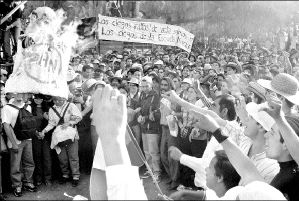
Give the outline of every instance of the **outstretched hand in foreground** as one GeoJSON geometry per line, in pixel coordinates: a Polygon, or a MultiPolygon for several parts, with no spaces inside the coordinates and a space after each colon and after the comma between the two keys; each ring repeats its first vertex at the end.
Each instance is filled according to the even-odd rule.
{"type": "Polygon", "coordinates": [[[97,89],[94,95],[93,108],[93,116],[96,127],[96,130],[102,143],[105,160],[107,166],[111,165],[124,164],[130,164],[130,160],[128,154],[125,143],[125,132],[126,130],[127,116],[126,97],[122,94],[116,89],[114,89],[109,85],[107,85],[103,88],[97,89]]]}

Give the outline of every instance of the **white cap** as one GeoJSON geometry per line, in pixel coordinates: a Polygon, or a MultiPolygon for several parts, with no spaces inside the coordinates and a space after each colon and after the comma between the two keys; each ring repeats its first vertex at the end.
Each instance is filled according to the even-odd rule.
{"type": "Polygon", "coordinates": [[[260,124],[266,131],[270,131],[272,127],[275,123],[275,121],[269,114],[264,111],[259,111],[260,108],[262,108],[262,106],[257,104],[253,102],[251,102],[246,105],[246,110],[250,116],[260,124]]]}
{"type": "Polygon", "coordinates": [[[163,61],[161,60],[159,60],[155,62],[154,65],[163,65],[163,61]]]}
{"type": "Polygon", "coordinates": [[[192,85],[192,80],[190,78],[186,78],[181,82],[183,83],[187,83],[191,85],[192,85]]]}
{"type": "Polygon", "coordinates": [[[148,76],[143,76],[145,77],[142,77],[141,81],[142,81],[152,84],[152,78],[148,76]]]}

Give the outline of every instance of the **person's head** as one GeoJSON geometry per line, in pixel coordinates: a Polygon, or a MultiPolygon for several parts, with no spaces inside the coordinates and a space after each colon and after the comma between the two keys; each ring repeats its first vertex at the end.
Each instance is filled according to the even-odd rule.
{"type": "Polygon", "coordinates": [[[29,96],[29,94],[27,93],[16,93],[14,96],[14,100],[18,102],[26,102],[28,100],[29,96]]]}
{"type": "Polygon", "coordinates": [[[8,74],[6,70],[2,69],[1,70],[1,80],[3,83],[7,83],[6,82],[8,78],[8,74]]]}
{"type": "Polygon", "coordinates": [[[148,76],[146,76],[142,78],[140,84],[140,90],[146,93],[148,93],[152,90],[153,84],[152,78],[148,76]]]}
{"type": "Polygon", "coordinates": [[[179,77],[177,77],[179,76],[175,77],[171,80],[173,80],[175,90],[180,88],[181,86],[181,81],[179,77]]]}
{"type": "Polygon", "coordinates": [[[164,76],[164,71],[161,67],[159,70],[158,68],[158,76],[161,78],[165,77],[164,76]]]}
{"type": "Polygon", "coordinates": [[[213,107],[214,112],[215,112],[222,118],[229,121],[232,121],[236,119],[235,101],[235,100],[234,96],[227,94],[219,96],[215,99],[213,107]]]}
{"type": "Polygon", "coordinates": [[[173,90],[174,90],[174,86],[173,82],[170,78],[166,77],[165,77],[161,79],[161,83],[160,86],[161,92],[162,94],[168,91],[173,90]]]}
{"type": "Polygon", "coordinates": [[[66,99],[62,97],[55,96],[54,98],[53,96],[53,101],[55,105],[59,107],[63,105],[66,101],[66,99]]]}
{"type": "Polygon", "coordinates": [[[112,79],[111,77],[110,84],[111,86],[115,88],[118,88],[120,86],[122,79],[118,77],[113,77],[112,79]]]}
{"type": "Polygon", "coordinates": [[[128,91],[125,85],[120,85],[118,88],[119,92],[124,95],[127,96],[128,95],[128,91]]]}
{"type": "Polygon", "coordinates": [[[43,101],[43,96],[40,94],[36,94],[35,96],[34,94],[33,100],[36,105],[41,105],[43,101]]]}
{"type": "Polygon", "coordinates": [[[189,83],[188,80],[185,80],[189,78],[185,78],[181,83],[181,88],[183,91],[187,91],[188,89],[191,85],[190,81],[189,83]]]}
{"type": "Polygon", "coordinates": [[[237,73],[237,69],[235,67],[231,66],[228,66],[226,67],[227,75],[233,75],[237,73]]]}
{"type": "Polygon", "coordinates": [[[82,77],[86,79],[92,78],[94,71],[93,67],[92,67],[89,65],[84,65],[82,68],[82,77]]]}
{"type": "Polygon", "coordinates": [[[225,192],[230,189],[236,186],[238,186],[240,180],[240,176],[230,162],[224,150],[220,150],[215,152],[215,156],[211,161],[209,165],[206,169],[206,183],[207,187],[215,191],[216,193],[219,197],[223,196],[223,190],[225,192]]]}
{"type": "Polygon", "coordinates": [[[182,77],[185,78],[189,77],[190,71],[190,70],[189,66],[185,66],[182,71],[182,77]]]}
{"type": "Polygon", "coordinates": [[[170,60],[170,58],[168,54],[164,54],[166,55],[163,55],[162,59],[164,63],[171,61],[170,60]]]}
{"type": "Polygon", "coordinates": [[[188,101],[192,101],[192,102],[197,100],[198,97],[196,92],[194,88],[192,87],[190,87],[187,89],[188,95],[187,97],[188,101]]]}
{"type": "Polygon", "coordinates": [[[131,67],[133,63],[132,58],[131,59],[130,57],[126,59],[126,65],[130,67],[131,67]]]}
{"type": "Polygon", "coordinates": [[[128,83],[129,92],[132,94],[136,94],[138,92],[139,86],[139,79],[133,77],[128,83]]]}
{"type": "MultiPolygon", "coordinates": [[[[265,140],[266,140],[265,144],[265,148],[266,154],[268,158],[274,159],[280,162],[284,162],[292,160],[292,158],[289,152],[285,142],[280,132],[279,128],[277,124],[274,124],[271,130],[265,134],[265,140]]],[[[296,116],[286,116],[285,118],[289,124],[298,136],[299,136],[299,118],[296,116]]]]}

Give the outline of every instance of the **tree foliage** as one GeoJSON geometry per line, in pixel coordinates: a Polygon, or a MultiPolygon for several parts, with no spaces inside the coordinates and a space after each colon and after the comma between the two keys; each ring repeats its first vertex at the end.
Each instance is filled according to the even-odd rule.
{"type": "MultiPolygon", "coordinates": [[[[132,9],[140,10],[143,14],[143,18],[154,19],[165,19],[167,23],[182,26],[196,35],[201,36],[209,36],[213,35],[218,36],[246,36],[250,34],[257,35],[261,35],[269,31],[277,30],[281,26],[289,22],[293,14],[299,11],[299,3],[295,1],[207,1],[133,1],[129,1],[125,0],[122,7],[123,17],[132,17],[132,9]]],[[[93,17],[103,13],[106,1],[70,1],[57,0],[53,1],[28,1],[23,15],[28,16],[34,8],[45,5],[55,9],[62,8],[67,12],[68,21],[79,18],[93,17]]]]}

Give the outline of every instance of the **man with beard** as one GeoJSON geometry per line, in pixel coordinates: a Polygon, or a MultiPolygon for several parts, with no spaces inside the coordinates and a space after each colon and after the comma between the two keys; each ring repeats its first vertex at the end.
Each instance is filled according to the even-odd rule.
{"type": "MultiPolygon", "coordinates": [[[[167,121],[167,116],[171,115],[172,111],[170,107],[170,102],[165,99],[163,99],[162,97],[160,106],[161,116],[160,122],[162,129],[162,134],[160,147],[161,159],[162,164],[164,167],[167,174],[170,178],[170,179],[167,183],[171,184],[170,185],[170,189],[175,189],[179,184],[177,180],[178,179],[179,171],[179,162],[172,159],[169,155],[168,148],[176,144],[176,138],[171,135],[169,129],[169,127],[167,121]]],[[[163,94],[166,92],[174,89],[174,85],[171,79],[167,77],[163,77],[161,81],[160,90],[161,88],[161,94],[163,94]]]]}

